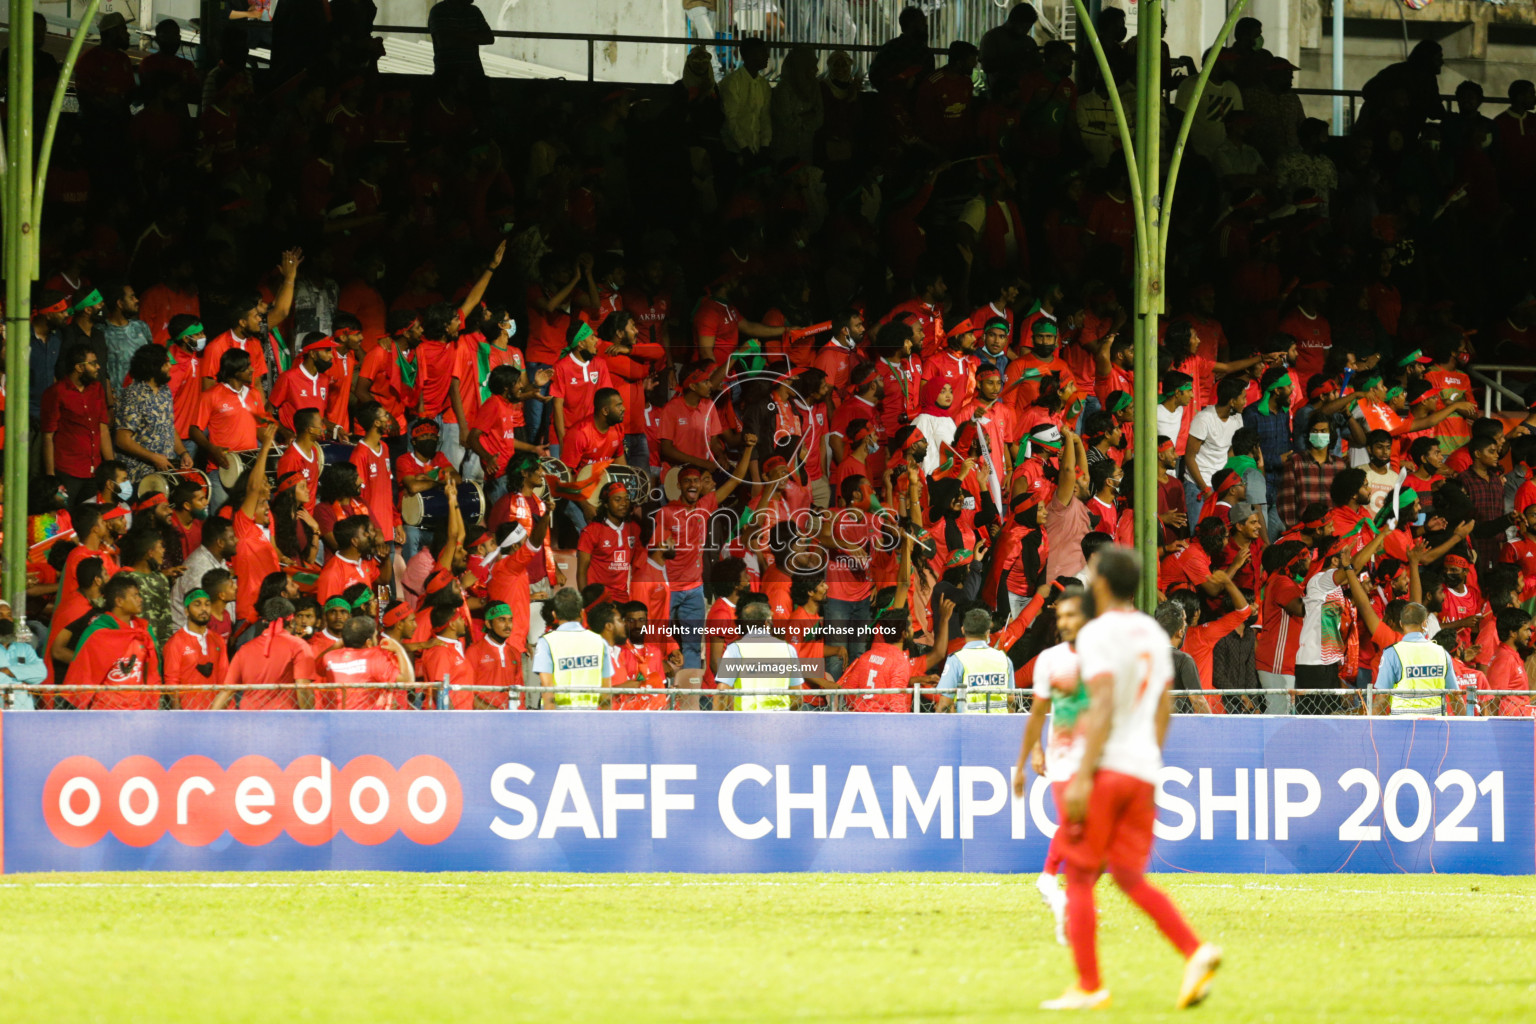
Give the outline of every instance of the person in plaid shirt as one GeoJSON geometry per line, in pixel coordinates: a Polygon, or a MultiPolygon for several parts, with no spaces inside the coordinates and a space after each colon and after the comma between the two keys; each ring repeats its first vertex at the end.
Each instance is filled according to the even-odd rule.
{"type": "Polygon", "coordinates": [[[1334,434],[1326,420],[1315,420],[1307,436],[1308,447],[1305,453],[1293,456],[1289,463],[1288,471],[1283,477],[1279,497],[1280,516],[1285,525],[1299,522],[1299,512],[1314,502],[1327,505],[1331,503],[1330,486],[1334,477],[1347,467],[1345,460],[1331,456],[1334,434]]]}

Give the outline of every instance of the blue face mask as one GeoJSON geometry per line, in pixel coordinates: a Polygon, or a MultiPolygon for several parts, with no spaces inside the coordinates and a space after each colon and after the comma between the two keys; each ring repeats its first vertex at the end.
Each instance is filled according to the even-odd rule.
{"type": "Polygon", "coordinates": [[[115,487],[117,496],[120,501],[127,501],[131,499],[133,492],[133,488],[131,482],[127,481],[122,481],[117,483],[115,487]]]}
{"type": "Polygon", "coordinates": [[[1417,516],[1413,524],[1416,527],[1420,527],[1424,526],[1427,520],[1427,513],[1421,511],[1417,516]]]}

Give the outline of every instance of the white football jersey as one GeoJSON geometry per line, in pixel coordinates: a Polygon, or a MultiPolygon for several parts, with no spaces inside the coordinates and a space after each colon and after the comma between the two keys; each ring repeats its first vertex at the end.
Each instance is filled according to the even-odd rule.
{"type": "Polygon", "coordinates": [[[1040,652],[1036,659],[1033,672],[1033,692],[1036,699],[1053,699],[1053,715],[1044,751],[1047,780],[1052,783],[1068,781],[1076,772],[1080,764],[1085,744],[1081,720],[1067,722],[1059,698],[1078,689],[1081,683],[1078,656],[1072,645],[1064,642],[1040,652]]]}
{"type": "Polygon", "coordinates": [[[1153,618],[1140,612],[1115,610],[1102,614],[1084,626],[1075,640],[1083,679],[1087,681],[1105,673],[1113,675],[1114,715],[1099,767],[1154,783],[1163,763],[1157,735],[1157,715],[1164,691],[1171,685],[1173,674],[1170,639],[1153,618]]]}

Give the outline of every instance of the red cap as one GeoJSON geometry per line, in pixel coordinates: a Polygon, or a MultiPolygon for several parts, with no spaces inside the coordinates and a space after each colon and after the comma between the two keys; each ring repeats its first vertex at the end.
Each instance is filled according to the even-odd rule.
{"type": "Polygon", "coordinates": [[[301,350],[305,353],[329,350],[334,350],[336,347],[334,339],[328,335],[324,337],[318,338],[303,345],[301,350]]]}

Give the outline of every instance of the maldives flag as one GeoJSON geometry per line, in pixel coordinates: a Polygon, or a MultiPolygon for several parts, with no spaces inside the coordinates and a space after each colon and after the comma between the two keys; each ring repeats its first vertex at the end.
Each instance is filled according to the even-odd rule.
{"type": "Polygon", "coordinates": [[[587,464],[576,471],[570,480],[558,479],[552,476],[546,476],[546,483],[550,493],[553,498],[596,504],[598,493],[607,474],[608,467],[613,463],[614,459],[606,459],[587,464]]]}
{"type": "Polygon", "coordinates": [[[109,688],[93,692],[77,691],[65,695],[76,707],[100,710],[151,710],[159,707],[160,694],[153,692],[112,692],[111,686],[155,686],[161,683],[160,669],[153,641],[145,626],[135,625],[128,628],[102,628],[90,633],[70,666],[64,682],[71,686],[105,686],[109,688]]]}

